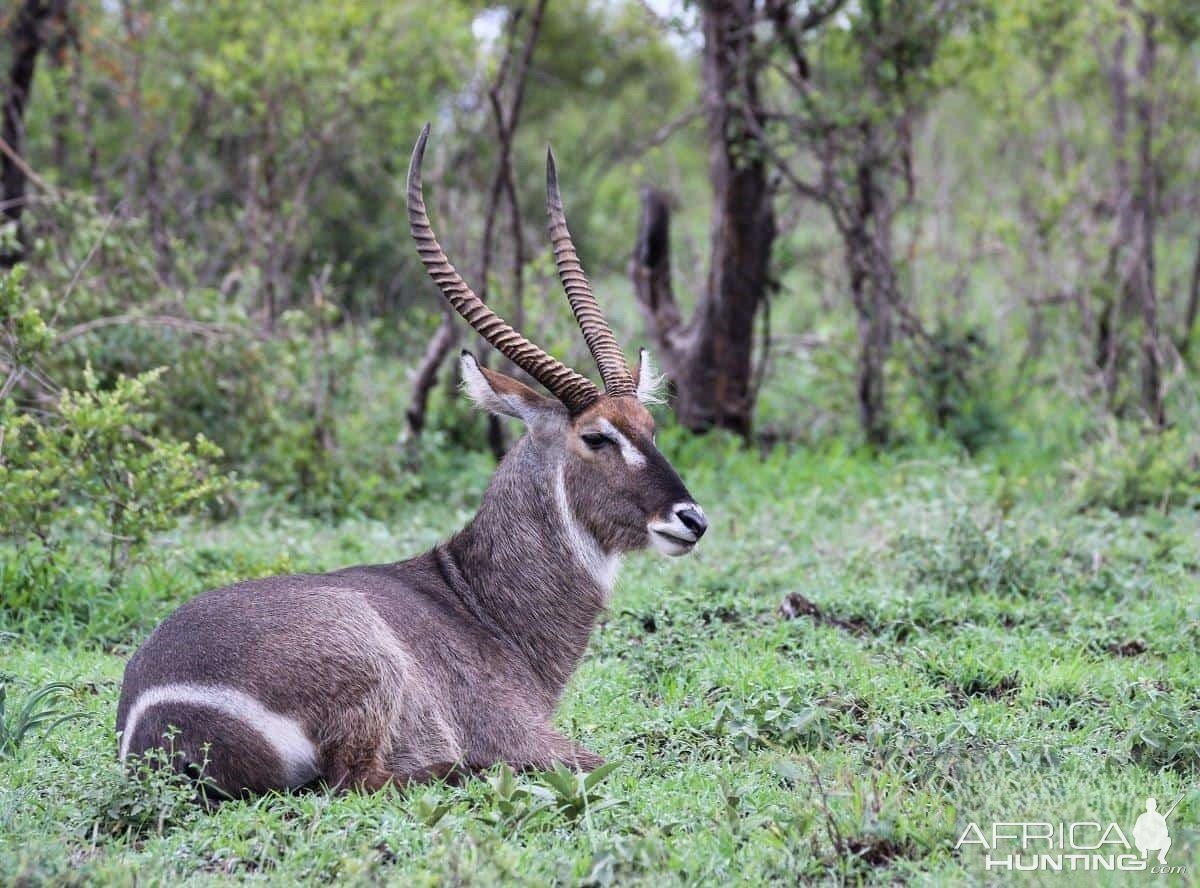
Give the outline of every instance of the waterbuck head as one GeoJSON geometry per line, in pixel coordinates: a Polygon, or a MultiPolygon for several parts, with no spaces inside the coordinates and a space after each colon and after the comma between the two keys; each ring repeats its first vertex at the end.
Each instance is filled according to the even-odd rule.
{"type": "Polygon", "coordinates": [[[690,552],[707,528],[707,520],[672,466],[655,445],[655,422],[645,405],[656,400],[657,377],[644,349],[635,372],[631,372],[584,274],[565,221],[552,153],[547,153],[547,202],[550,232],[559,276],[604,384],[604,391],[521,335],[481,301],[452,266],[431,229],[423,198],[420,170],[429,130],[426,124],[414,148],[408,173],[407,200],[411,231],[423,263],[451,306],[487,341],[551,393],[545,396],[510,376],[485,368],[467,351],[462,356],[463,385],[476,403],[490,412],[520,419],[529,431],[522,456],[534,483],[542,479],[554,484],[560,507],[575,533],[585,533],[607,556],[652,545],[665,554],[676,556],[690,552]]]}

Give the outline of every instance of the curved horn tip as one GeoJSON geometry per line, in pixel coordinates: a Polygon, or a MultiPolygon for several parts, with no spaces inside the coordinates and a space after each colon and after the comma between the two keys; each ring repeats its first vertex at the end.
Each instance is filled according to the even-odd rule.
{"type": "Polygon", "coordinates": [[[555,160],[551,146],[547,143],[546,164],[546,179],[547,193],[548,197],[558,197],[558,184],[555,160]]]}
{"type": "Polygon", "coordinates": [[[426,146],[427,140],[431,130],[430,123],[426,122],[423,127],[414,146],[410,160],[408,175],[409,183],[414,179],[414,173],[419,182],[420,170],[426,146]]]}

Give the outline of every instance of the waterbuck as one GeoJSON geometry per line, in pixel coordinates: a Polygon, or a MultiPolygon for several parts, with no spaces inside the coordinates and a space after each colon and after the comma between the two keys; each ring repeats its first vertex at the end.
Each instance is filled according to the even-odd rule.
{"type": "Polygon", "coordinates": [[[472,522],[446,542],[407,561],[250,581],[201,594],[168,617],[133,656],[125,671],[116,722],[121,759],[168,747],[175,768],[193,773],[205,760],[204,776],[222,793],[232,796],[321,782],[337,789],[365,790],[480,769],[502,761],[521,769],[545,769],[559,762],[576,769],[592,770],[603,760],[555,730],[552,721],[561,693],[580,660],[598,615],[608,602],[622,554],[649,545],[672,557],[689,552],[707,529],[705,515],[655,444],[655,423],[644,405],[654,381],[645,354],[632,374],[589,287],[566,225],[552,155],[547,155],[547,198],[550,230],[559,276],[604,383],[604,391],[520,335],[479,299],[448,261],[429,224],[419,175],[429,129],[427,124],[414,147],[406,183],[408,218],[421,260],[449,303],[480,335],[551,393],[551,398],[462,354],[465,391],[484,409],[522,420],[528,431],[499,464],[472,522]]]}

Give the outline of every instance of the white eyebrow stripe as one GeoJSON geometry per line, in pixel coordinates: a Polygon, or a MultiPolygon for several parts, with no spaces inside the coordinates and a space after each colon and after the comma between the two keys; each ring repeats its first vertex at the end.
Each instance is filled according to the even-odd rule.
{"type": "Polygon", "coordinates": [[[632,444],[625,435],[606,419],[600,418],[599,425],[604,433],[613,438],[618,444],[625,462],[632,468],[640,468],[646,466],[646,459],[639,449],[632,444]]]}

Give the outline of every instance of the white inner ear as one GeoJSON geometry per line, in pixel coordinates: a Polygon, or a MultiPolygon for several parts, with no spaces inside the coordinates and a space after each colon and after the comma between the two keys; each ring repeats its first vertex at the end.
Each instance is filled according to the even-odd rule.
{"type": "Polygon", "coordinates": [[[661,404],[666,403],[663,389],[665,381],[665,376],[659,373],[657,368],[654,364],[649,353],[646,349],[641,349],[636,393],[639,401],[645,405],[661,404]]]}
{"type": "Polygon", "coordinates": [[[462,382],[463,389],[477,406],[490,412],[498,412],[510,415],[516,415],[511,406],[505,402],[512,399],[506,399],[496,393],[483,374],[473,356],[465,354],[460,359],[462,382]]]}
{"type": "Polygon", "coordinates": [[[461,359],[462,387],[469,397],[481,408],[489,412],[519,419],[532,429],[536,425],[543,429],[549,421],[559,422],[566,411],[548,398],[542,403],[532,403],[516,394],[503,394],[496,391],[487,380],[473,355],[463,354],[461,359]]]}

